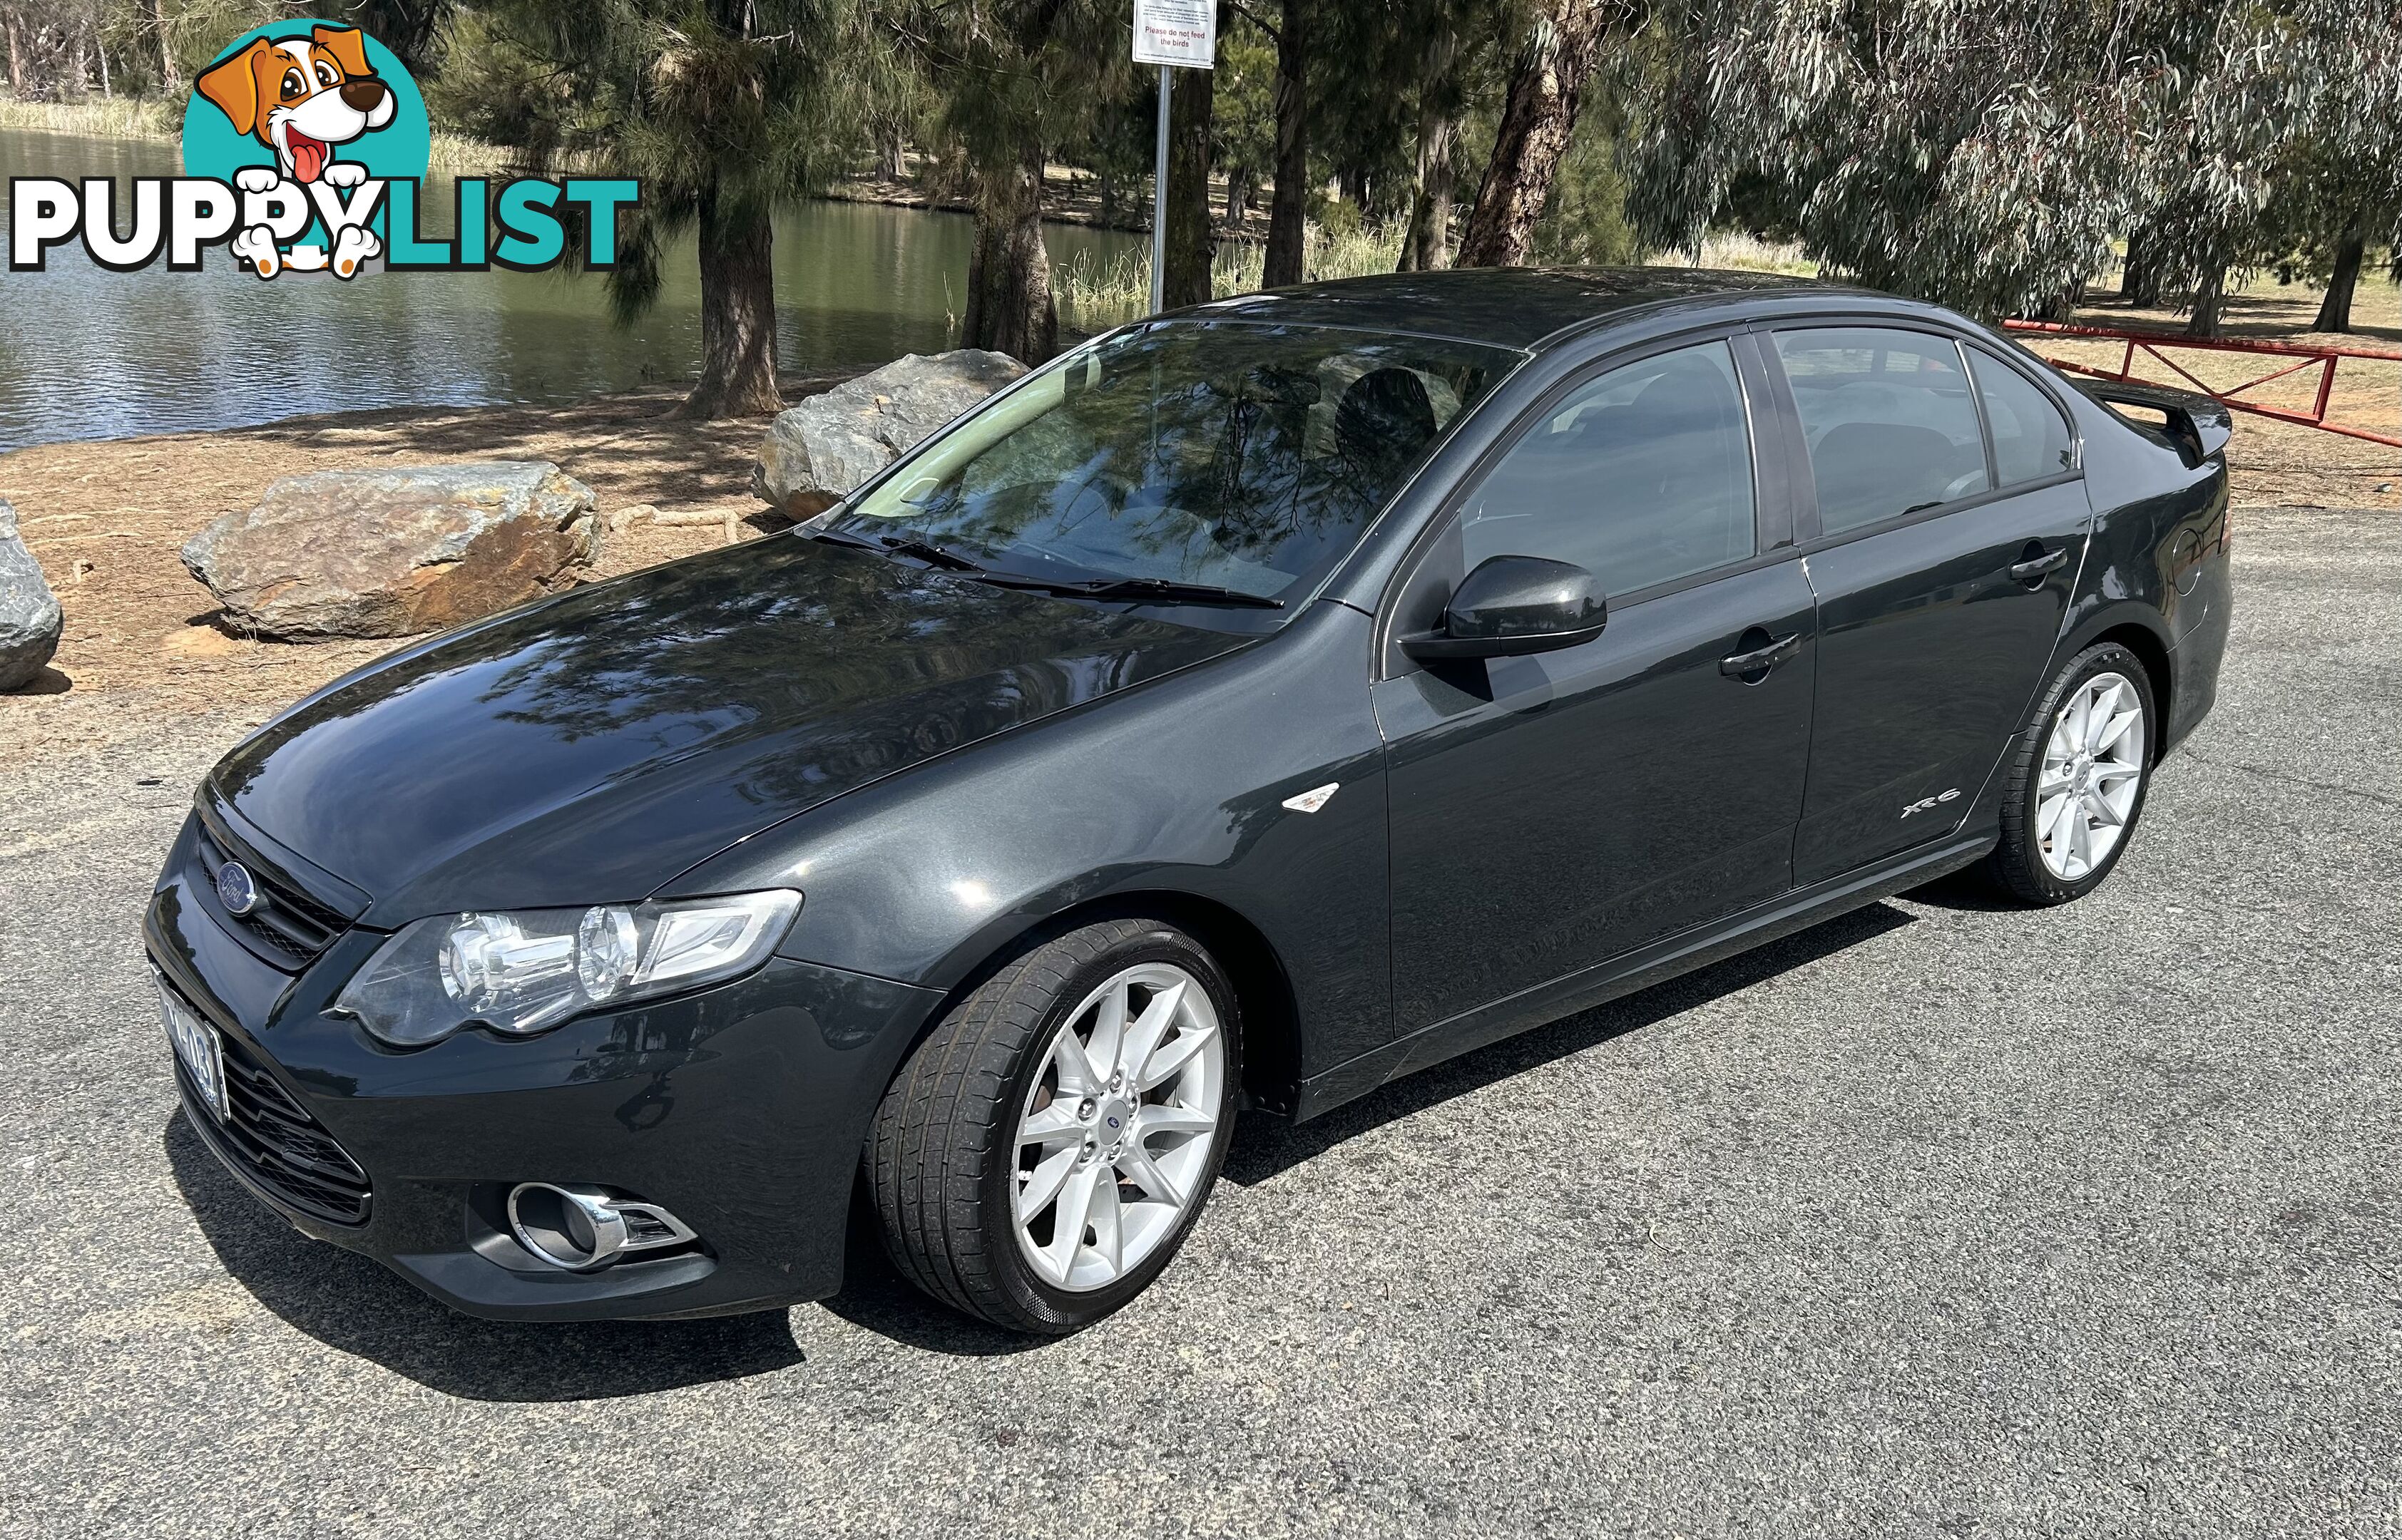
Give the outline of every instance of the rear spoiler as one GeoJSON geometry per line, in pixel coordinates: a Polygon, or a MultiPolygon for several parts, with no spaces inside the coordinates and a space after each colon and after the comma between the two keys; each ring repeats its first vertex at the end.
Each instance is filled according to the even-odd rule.
{"type": "Polygon", "coordinates": [[[2156,430],[2144,421],[2133,424],[2139,428],[2162,434],[2194,465],[2221,454],[2232,434],[2232,417],[2228,407],[2207,396],[2150,383],[2110,379],[2079,378],[2071,382],[2089,396],[2113,407],[2132,407],[2146,413],[2158,413],[2165,419],[2164,428],[2156,430]]]}

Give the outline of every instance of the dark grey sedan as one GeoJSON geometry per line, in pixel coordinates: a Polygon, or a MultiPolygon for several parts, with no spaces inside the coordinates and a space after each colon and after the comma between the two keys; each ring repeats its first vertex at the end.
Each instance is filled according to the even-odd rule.
{"type": "Polygon", "coordinates": [[[1938,309],[1850,289],[1732,274],[1638,270],[1410,274],[1245,296],[1117,330],[1027,377],[801,529],[590,586],[408,648],[286,710],[215,768],[168,860],[145,925],[189,1119],[236,1176],[309,1234],[367,1253],[462,1311],[514,1319],[695,1315],[771,1307],[835,1290],[853,1204],[872,1208],[897,1265],[933,1296],[1013,1329],[1066,1332],[1122,1306],[1163,1270],[1201,1213],[1240,1111],[1305,1121],[1405,1073],[1964,867],[2031,904],[2081,897],[2123,856],[2154,766],[2211,707],[2229,617],[2225,414],[2168,392],[2072,386],[1994,332],[1938,309]]]}

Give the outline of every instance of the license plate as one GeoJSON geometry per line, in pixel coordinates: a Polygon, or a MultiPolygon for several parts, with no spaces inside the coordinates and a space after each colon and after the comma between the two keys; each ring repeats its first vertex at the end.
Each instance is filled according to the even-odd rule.
{"type": "Polygon", "coordinates": [[[164,1025],[178,1059],[209,1111],[221,1122],[228,1118],[222,1042],[215,1028],[201,1019],[162,980],[158,984],[164,1025]]]}

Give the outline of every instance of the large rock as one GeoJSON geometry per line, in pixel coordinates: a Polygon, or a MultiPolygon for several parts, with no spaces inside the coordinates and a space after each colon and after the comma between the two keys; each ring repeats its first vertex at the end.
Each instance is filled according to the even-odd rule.
{"type": "Polygon", "coordinates": [[[593,490],[545,461],[494,461],[365,472],[324,472],[286,477],[272,484],[255,508],[222,516],[186,543],[181,554],[186,567],[216,596],[235,626],[279,638],[388,638],[435,630],[480,617],[571,584],[598,553],[599,530],[593,490]]]}
{"type": "Polygon", "coordinates": [[[776,417],[769,429],[752,474],[753,492],[797,520],[812,516],[851,491],[905,450],[1028,371],[1003,353],[968,348],[933,355],[909,355],[809,399],[776,417]]]}
{"type": "Polygon", "coordinates": [[[11,504],[0,500],[0,691],[13,690],[38,676],[54,654],[62,628],[62,614],[39,565],[19,537],[17,516],[11,504]]]}

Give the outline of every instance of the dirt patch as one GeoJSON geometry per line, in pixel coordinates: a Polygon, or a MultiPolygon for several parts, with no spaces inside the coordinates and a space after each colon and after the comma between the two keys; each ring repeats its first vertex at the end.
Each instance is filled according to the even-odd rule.
{"type": "MultiPolygon", "coordinates": [[[[0,697],[0,763],[45,750],[105,745],[161,715],[244,707],[263,715],[401,644],[385,640],[297,645],[251,639],[221,629],[213,597],[184,570],[177,554],[184,542],[220,513],[251,506],[276,477],[307,472],[504,459],[549,460],[594,488],[602,520],[646,503],[671,516],[708,516],[707,524],[638,523],[604,533],[597,577],[613,576],[725,543],[730,518],[737,538],[754,538],[779,524],[748,489],[764,419],[684,423],[667,417],[678,395],[649,390],[558,407],[405,408],[300,418],[249,429],[35,447],[0,457],[0,495],[18,508],[21,536],[42,565],[64,612],[64,633],[49,672],[27,690],[0,697]]],[[[786,380],[787,402],[829,387],[839,375],[786,380]]]]}
{"type": "MultiPolygon", "coordinates": [[[[2229,455],[2233,499],[2238,506],[2340,507],[2402,510],[2402,449],[2240,412],[2229,455]]],[[[2402,286],[2365,280],[2356,293],[2351,335],[2312,332],[2321,296],[2316,289],[2266,283],[2229,297],[2222,315],[2225,337],[2402,351],[2402,286]]],[[[2345,360],[2338,366],[2327,418],[2393,436],[2402,435],[2402,361],[2345,360]]],[[[2215,389],[2226,390],[2300,360],[2258,354],[2170,351],[2167,356],[2215,389]]],[[[2172,342],[2183,332],[2184,317],[2170,311],[2102,304],[2079,310],[2078,323],[2161,332],[2172,342]]],[[[2123,344],[2022,336],[2037,353],[2114,370],[2121,365],[2123,344]]],[[[2319,365],[2314,364],[2243,393],[2265,406],[2298,410],[2312,406],[2320,378],[2319,365]]],[[[2133,371],[2138,378],[2190,389],[2170,367],[2138,351],[2133,371]]]]}

